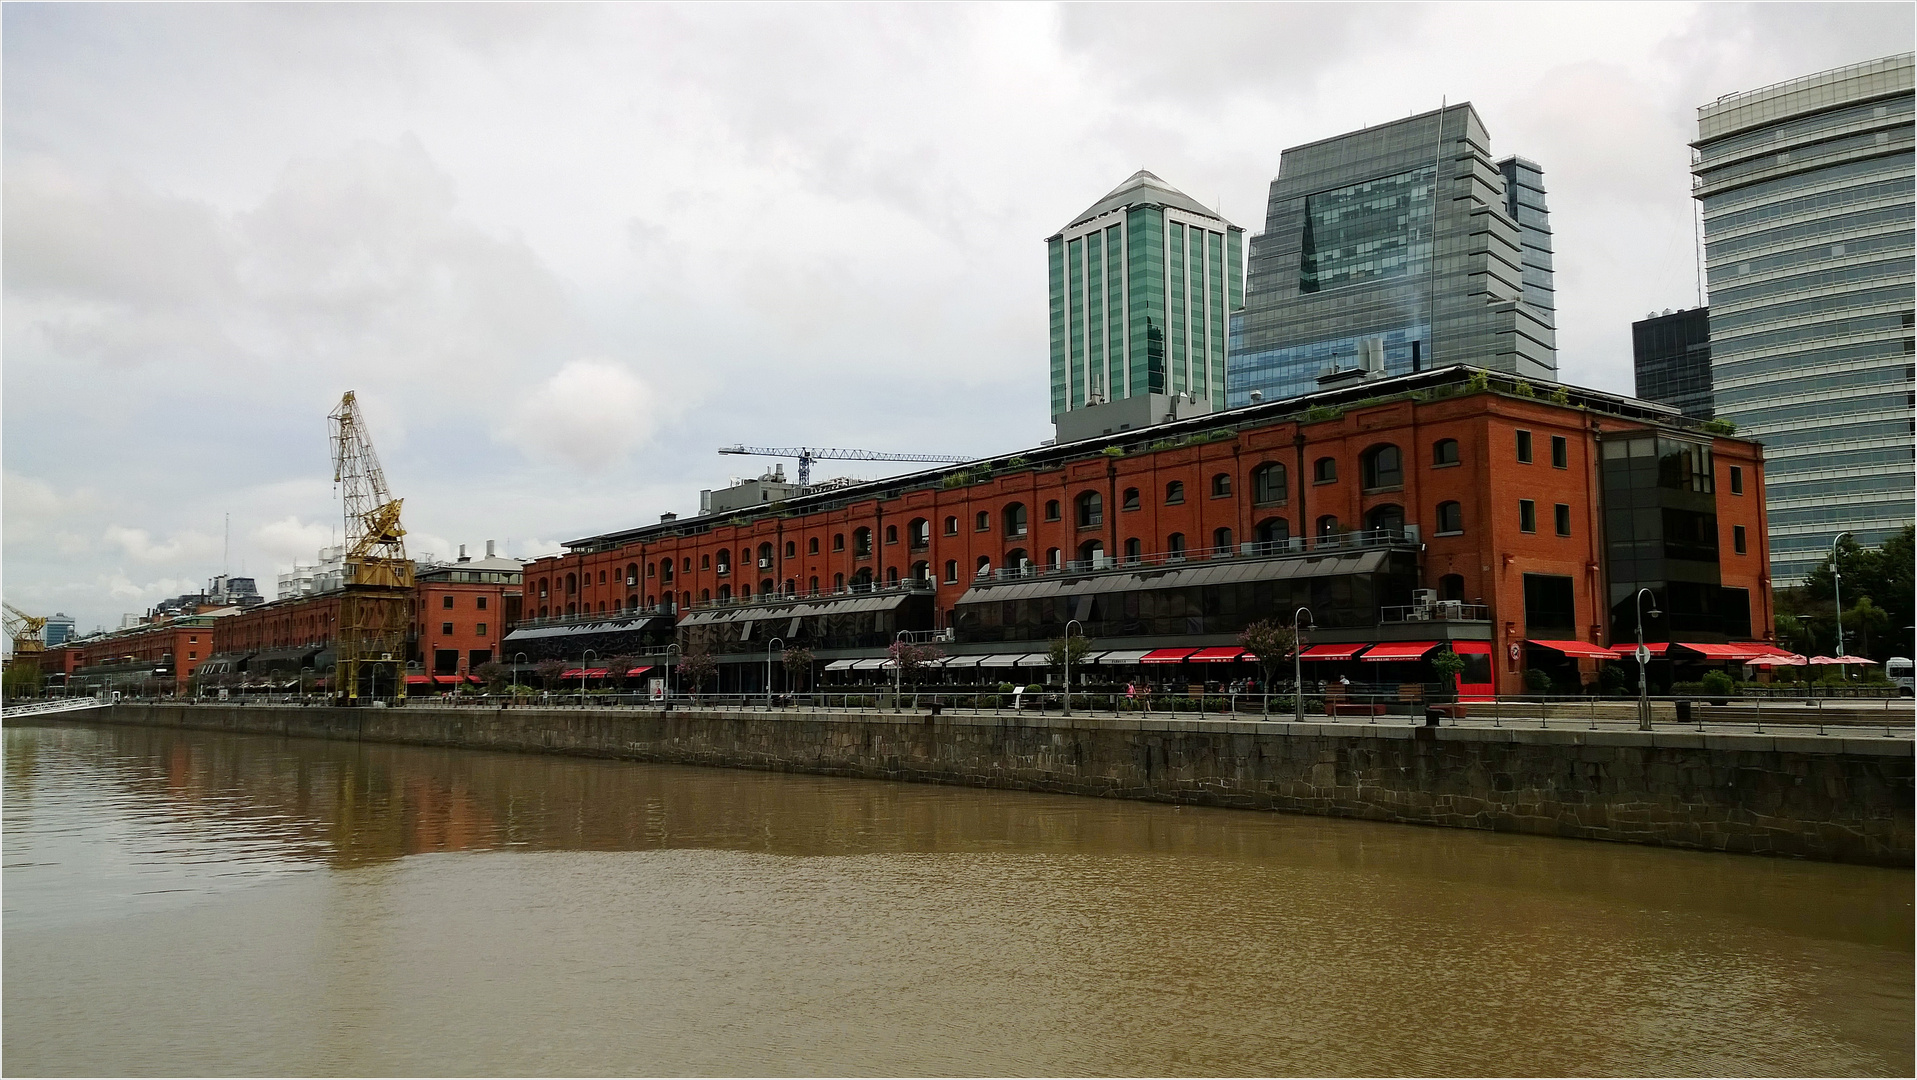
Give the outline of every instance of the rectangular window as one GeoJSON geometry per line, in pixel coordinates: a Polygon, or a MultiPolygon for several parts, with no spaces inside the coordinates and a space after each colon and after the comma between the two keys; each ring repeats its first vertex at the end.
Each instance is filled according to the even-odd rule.
{"type": "Polygon", "coordinates": [[[1567,504],[1555,504],[1554,511],[1556,532],[1558,536],[1567,537],[1571,535],[1571,507],[1567,504]]]}
{"type": "Polygon", "coordinates": [[[486,610],[487,606],[487,597],[483,596],[476,597],[476,608],[479,610],[486,610]]]}
{"type": "Polygon", "coordinates": [[[1526,533],[1536,533],[1536,521],[1535,500],[1520,500],[1520,529],[1526,533]]]}
{"type": "Polygon", "coordinates": [[[1563,469],[1568,467],[1568,440],[1562,436],[1551,436],[1551,443],[1552,463],[1553,467],[1563,469]]]}
{"type": "Polygon", "coordinates": [[[1517,461],[1521,463],[1531,463],[1533,459],[1532,432],[1519,429],[1516,433],[1516,441],[1517,461]]]}
{"type": "Polygon", "coordinates": [[[1731,493],[1735,495],[1740,495],[1744,494],[1743,475],[1742,467],[1730,466],[1729,474],[1731,493]]]}
{"type": "Polygon", "coordinates": [[[446,609],[452,609],[454,606],[454,599],[452,595],[447,595],[442,598],[442,607],[446,609]]]}
{"type": "Polygon", "coordinates": [[[1746,526],[1736,525],[1733,529],[1733,540],[1734,552],[1740,555],[1747,554],[1747,541],[1746,526]]]}
{"type": "Polygon", "coordinates": [[[487,624],[482,622],[482,623],[477,624],[477,634],[481,636],[486,636],[488,629],[487,624]]]}
{"type": "Polygon", "coordinates": [[[451,635],[453,632],[453,623],[447,622],[441,624],[441,635],[451,635]]]}
{"type": "Polygon", "coordinates": [[[1576,625],[1573,580],[1567,576],[1524,574],[1523,579],[1526,635],[1530,637],[1545,638],[1576,638],[1576,625]]]}
{"type": "Polygon", "coordinates": [[[197,659],[197,651],[189,651],[188,657],[189,661],[197,659]]]}

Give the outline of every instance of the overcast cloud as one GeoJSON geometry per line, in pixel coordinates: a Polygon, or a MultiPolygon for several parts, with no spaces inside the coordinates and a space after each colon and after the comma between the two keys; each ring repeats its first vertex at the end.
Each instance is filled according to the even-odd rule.
{"type": "Polygon", "coordinates": [[[696,510],[696,492],[761,464],[712,452],[735,441],[986,455],[1048,438],[1043,238],[1138,168],[1148,168],[1256,234],[1282,148],[1465,99],[1475,103],[1499,154],[1520,153],[1544,167],[1556,236],[1560,363],[1565,381],[1630,392],[1629,321],[1697,301],[1687,163],[1697,106],[1722,94],[1911,48],[1910,5],[1344,6],[98,6],[14,4],[4,7],[4,592],[17,606],[105,625],[230,567],[271,581],[337,533],[324,418],[346,388],[357,390],[419,555],[497,539],[518,557],[551,550],[562,540],[696,510]]]}

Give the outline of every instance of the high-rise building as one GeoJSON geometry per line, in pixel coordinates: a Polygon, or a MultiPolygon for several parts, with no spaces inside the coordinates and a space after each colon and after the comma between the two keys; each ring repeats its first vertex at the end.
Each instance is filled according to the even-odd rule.
{"type": "Polygon", "coordinates": [[[1905,53],[1723,97],[1700,108],[1698,141],[1694,143],[1694,194],[1702,204],[1710,297],[1709,324],[1716,415],[1766,445],[1773,588],[1800,584],[1843,531],[1868,547],[1913,520],[1913,313],[1913,56],[1905,53]]]}
{"type": "Polygon", "coordinates": [[[1545,380],[1556,379],[1551,239],[1541,168],[1524,158],[1491,159],[1488,135],[1472,106],[1462,104],[1286,150],[1270,189],[1265,231],[1252,239],[1246,306],[1234,329],[1226,397],[1230,406],[1293,396],[1358,378],[1376,378],[1460,362],[1545,380]]]}
{"type": "Polygon", "coordinates": [[[1653,314],[1632,324],[1636,397],[1679,408],[1686,417],[1705,421],[1714,417],[1711,374],[1711,356],[1708,306],[1653,314]]]}
{"type": "Polygon", "coordinates": [[[43,636],[44,643],[49,647],[60,645],[75,637],[75,620],[63,612],[48,617],[43,636]]]}
{"type": "Polygon", "coordinates": [[[1051,413],[1061,442],[1125,430],[1224,408],[1228,316],[1243,303],[1242,229],[1147,171],[1139,171],[1047,239],[1049,265],[1051,413]]]}

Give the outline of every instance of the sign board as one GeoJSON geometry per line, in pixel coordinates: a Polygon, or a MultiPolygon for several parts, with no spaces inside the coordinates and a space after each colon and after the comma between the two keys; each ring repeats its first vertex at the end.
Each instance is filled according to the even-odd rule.
{"type": "Polygon", "coordinates": [[[649,682],[649,693],[652,701],[663,701],[666,697],[666,681],[662,678],[651,678],[649,682]]]}

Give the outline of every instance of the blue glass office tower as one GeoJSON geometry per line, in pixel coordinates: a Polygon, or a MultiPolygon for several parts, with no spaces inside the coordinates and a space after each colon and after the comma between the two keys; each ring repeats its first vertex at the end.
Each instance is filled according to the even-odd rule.
{"type": "Polygon", "coordinates": [[[1252,238],[1245,311],[1233,320],[1227,404],[1245,405],[1256,390],[1266,401],[1306,393],[1361,368],[1372,378],[1466,362],[1545,381],[1556,378],[1551,236],[1541,168],[1524,158],[1490,159],[1488,135],[1472,107],[1466,103],[1284,151],[1270,190],[1265,232],[1252,238]]]}
{"type": "Polygon", "coordinates": [[[1765,444],[1772,587],[1799,585],[1845,530],[1870,547],[1913,520],[1913,326],[1913,56],[1907,53],[1723,97],[1699,109],[1699,139],[1694,145],[1694,194],[1702,203],[1710,299],[1709,330],[1716,415],[1765,444]]]}

